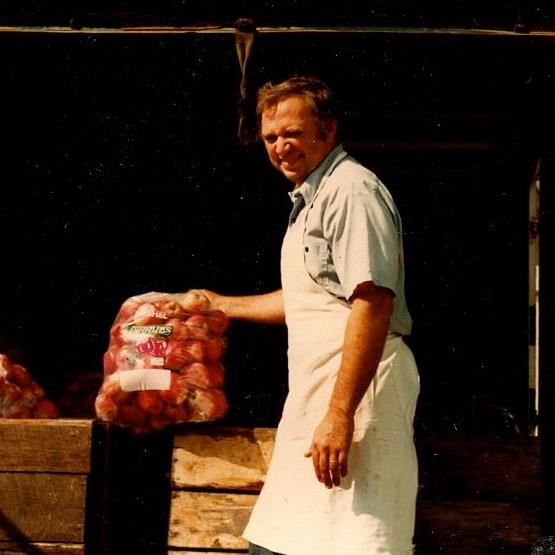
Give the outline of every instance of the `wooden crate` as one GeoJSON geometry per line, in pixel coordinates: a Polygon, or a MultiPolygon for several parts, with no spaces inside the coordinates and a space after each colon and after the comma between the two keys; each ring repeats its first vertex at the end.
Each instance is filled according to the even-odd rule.
{"type": "MultiPolygon", "coordinates": [[[[120,555],[130,548],[134,555],[246,554],[247,545],[241,534],[264,481],[273,448],[276,430],[269,428],[235,428],[190,425],[146,438],[134,438],[124,431],[87,420],[0,420],[0,553],[4,555],[28,554],[59,555],[120,555]]],[[[420,480],[415,541],[417,555],[529,555],[533,543],[539,538],[539,438],[487,439],[455,435],[418,439],[420,480]]]]}
{"type": "Polygon", "coordinates": [[[0,553],[7,555],[26,553],[56,555],[83,555],[85,551],[85,530],[87,481],[91,466],[91,456],[92,420],[24,420],[0,419],[0,553]]]}
{"type": "MultiPolygon", "coordinates": [[[[500,553],[514,555],[529,555],[532,545],[539,537],[539,500],[540,494],[539,439],[530,437],[502,439],[476,438],[454,435],[416,440],[420,464],[420,482],[415,539],[417,555],[496,555],[500,553]]],[[[275,429],[264,428],[212,428],[197,430],[188,428],[174,438],[171,484],[172,490],[168,538],[168,554],[173,555],[191,555],[200,551],[206,555],[246,553],[247,544],[241,535],[264,479],[273,447],[275,429]]]]}

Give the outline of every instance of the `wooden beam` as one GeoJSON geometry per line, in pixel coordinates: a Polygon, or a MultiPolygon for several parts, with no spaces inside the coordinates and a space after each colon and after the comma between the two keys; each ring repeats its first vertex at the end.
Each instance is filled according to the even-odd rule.
{"type": "Polygon", "coordinates": [[[168,538],[169,547],[237,549],[246,549],[248,545],[247,541],[241,537],[257,497],[257,495],[224,493],[209,493],[180,491],[173,494],[171,508],[168,538]]]}
{"type": "Polygon", "coordinates": [[[0,540],[14,542],[44,542],[79,543],[84,542],[85,508],[87,475],[13,472],[0,472],[0,540]]]}
{"type": "Polygon", "coordinates": [[[0,419],[0,472],[6,471],[88,473],[90,469],[90,459],[92,424],[92,420],[36,419],[0,419]]]}
{"type": "Polygon", "coordinates": [[[222,428],[210,433],[190,433],[175,437],[172,466],[172,485],[177,488],[229,489],[259,491],[264,481],[274,445],[275,430],[268,428],[251,428],[229,429],[222,428]]]}
{"type": "MultiPolygon", "coordinates": [[[[540,534],[539,496],[540,458],[539,437],[488,438],[454,434],[416,439],[420,465],[420,487],[418,500],[415,539],[417,555],[456,555],[504,553],[508,555],[529,555],[531,546],[540,534]]],[[[220,552],[242,553],[247,544],[241,535],[256,500],[255,492],[261,487],[267,471],[275,435],[274,428],[214,428],[191,431],[175,436],[172,475],[173,489],[168,539],[169,549],[208,550],[220,552]]]]}
{"type": "MultiPolygon", "coordinates": [[[[457,499],[508,500],[517,499],[531,503],[539,502],[540,492],[540,441],[538,437],[483,438],[453,434],[416,439],[419,457],[421,494],[429,498],[457,499]]],[[[272,428],[217,428],[212,430],[185,433],[174,438],[174,446],[171,481],[174,489],[234,490],[258,491],[262,485],[268,468],[276,431],[272,428]]]]}
{"type": "MultiPolygon", "coordinates": [[[[471,553],[509,553],[513,555],[529,553],[530,547],[539,534],[539,508],[532,509],[509,503],[477,501],[424,501],[418,501],[415,542],[427,555],[438,553],[442,555],[467,555],[471,553]]],[[[190,492],[178,492],[173,496],[168,543],[171,549],[179,547],[199,549],[244,549],[248,544],[241,536],[256,499],[255,495],[190,492]]]]}
{"type": "Polygon", "coordinates": [[[80,544],[43,543],[37,542],[25,544],[20,544],[12,542],[6,542],[0,541],[0,554],[5,555],[84,555],[85,551],[84,545],[80,544]]]}
{"type": "MultiPolygon", "coordinates": [[[[547,39],[551,41],[555,39],[555,30],[536,30],[525,33],[521,33],[508,30],[490,29],[402,27],[341,27],[298,26],[284,27],[279,26],[273,27],[261,26],[256,28],[259,34],[356,34],[406,36],[441,36],[450,37],[455,36],[475,38],[513,38],[520,41],[527,40],[547,39]]],[[[39,33],[62,34],[187,34],[235,34],[235,28],[216,25],[164,26],[137,26],[115,27],[87,26],[76,28],[67,26],[45,25],[2,25],[0,29],[0,33],[39,33]]]]}

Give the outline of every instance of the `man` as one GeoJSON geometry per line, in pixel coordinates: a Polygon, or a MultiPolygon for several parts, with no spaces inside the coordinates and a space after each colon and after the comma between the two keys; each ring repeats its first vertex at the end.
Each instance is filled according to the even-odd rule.
{"type": "Polygon", "coordinates": [[[224,310],[230,317],[261,323],[287,323],[288,332],[289,390],[276,436],[275,448],[267,478],[244,533],[252,554],[321,555],[407,555],[411,553],[417,483],[417,464],[413,439],[413,418],[419,390],[419,378],[412,354],[401,338],[411,331],[411,319],[405,303],[401,220],[389,192],[375,175],[347,154],[337,139],[337,117],[330,87],[315,78],[297,76],[277,85],[266,84],[259,90],[257,108],[261,133],[271,164],[296,186],[291,194],[294,205],[283,243],[281,260],[282,290],[254,296],[224,296],[205,290],[214,308],[224,310]]]}

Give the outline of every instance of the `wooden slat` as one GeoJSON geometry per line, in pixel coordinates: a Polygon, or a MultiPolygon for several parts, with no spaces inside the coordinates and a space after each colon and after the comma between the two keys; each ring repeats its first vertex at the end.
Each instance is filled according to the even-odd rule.
{"type": "Polygon", "coordinates": [[[11,542],[0,542],[0,554],[5,555],[19,555],[23,554],[30,555],[84,555],[85,551],[84,544],[66,544],[40,543],[18,544],[11,542]]]}
{"type": "Polygon", "coordinates": [[[0,419],[0,471],[30,471],[86,473],[90,471],[90,460],[92,420],[54,419],[0,419]]]}
{"type": "MultiPolygon", "coordinates": [[[[508,503],[469,501],[418,501],[415,540],[419,553],[449,555],[467,555],[471,553],[489,554],[506,553],[513,555],[529,554],[532,545],[540,535],[538,510],[532,510],[508,503]]],[[[247,494],[230,494],[179,492],[174,497],[170,522],[169,548],[181,547],[201,549],[235,549],[246,548],[246,542],[240,537],[256,498],[247,494]]]]}
{"type": "MultiPolygon", "coordinates": [[[[420,465],[420,489],[417,507],[416,535],[417,555],[467,555],[471,553],[482,555],[529,555],[532,545],[540,535],[539,521],[540,465],[539,439],[531,437],[497,439],[457,435],[416,439],[420,465]]],[[[169,548],[198,549],[242,550],[247,546],[241,535],[256,498],[254,494],[263,483],[272,451],[275,429],[256,429],[221,429],[203,430],[176,437],[174,442],[173,489],[169,535],[169,548]],[[224,490],[238,490],[232,494],[224,490]]]]}
{"type": "MultiPolygon", "coordinates": [[[[488,500],[514,500],[538,502],[540,493],[540,446],[538,437],[519,437],[496,439],[453,435],[417,439],[416,443],[419,454],[419,470],[421,491],[424,496],[447,499],[460,498],[488,500]]],[[[273,448],[275,430],[270,428],[242,429],[224,428],[178,435],[175,439],[172,472],[172,484],[174,488],[230,489],[254,491],[259,490],[264,480],[273,448]]]]}
{"type": "Polygon", "coordinates": [[[174,493],[171,506],[168,540],[169,547],[224,549],[237,550],[246,549],[248,544],[241,536],[251,512],[257,497],[249,494],[206,493],[181,491],[174,493]]]}
{"type": "Polygon", "coordinates": [[[172,485],[181,488],[214,488],[259,491],[264,481],[274,444],[275,429],[265,428],[244,428],[227,429],[223,428],[212,432],[190,433],[175,437],[172,470],[172,485]]]}
{"type": "MultiPolygon", "coordinates": [[[[442,502],[434,501],[418,501],[415,540],[419,553],[430,555],[467,555],[471,553],[492,554],[528,555],[533,544],[540,535],[538,510],[532,510],[508,503],[469,501],[442,502]]],[[[228,494],[180,492],[174,497],[170,522],[169,548],[182,547],[201,549],[219,548],[236,550],[247,546],[241,535],[255,500],[255,496],[244,494],[228,494]]]]}
{"type": "Polygon", "coordinates": [[[84,539],[86,475],[11,472],[7,473],[0,472],[0,540],[11,541],[82,543],[84,539]]]}
{"type": "Polygon", "coordinates": [[[530,555],[532,544],[540,537],[539,516],[539,508],[526,508],[508,503],[502,503],[471,501],[418,501],[417,509],[415,541],[417,548],[416,554],[431,555],[467,555],[471,554],[504,555],[530,555]]]}

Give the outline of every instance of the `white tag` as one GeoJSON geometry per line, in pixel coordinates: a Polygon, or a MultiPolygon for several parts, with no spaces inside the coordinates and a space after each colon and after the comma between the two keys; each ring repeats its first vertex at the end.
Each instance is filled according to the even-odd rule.
{"type": "Polygon", "coordinates": [[[171,370],[163,369],[146,369],[125,370],[117,372],[112,376],[119,380],[122,390],[127,391],[152,390],[169,390],[171,382],[171,370]]]}

